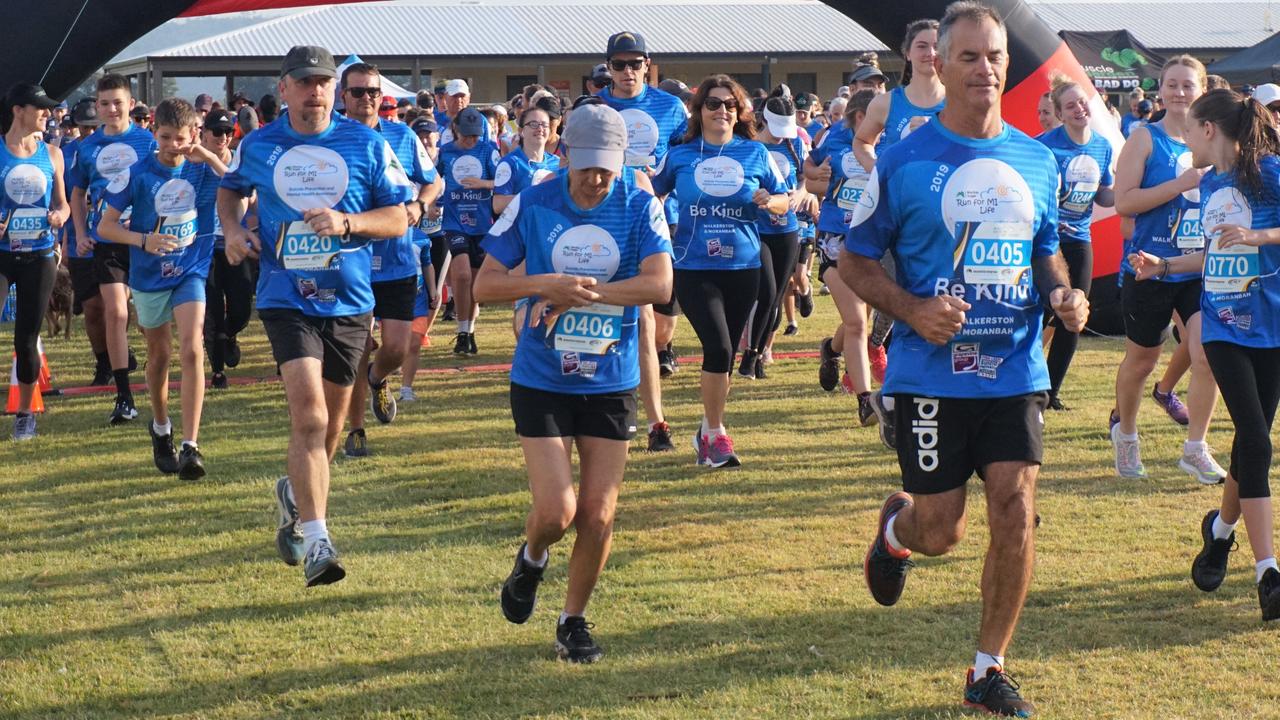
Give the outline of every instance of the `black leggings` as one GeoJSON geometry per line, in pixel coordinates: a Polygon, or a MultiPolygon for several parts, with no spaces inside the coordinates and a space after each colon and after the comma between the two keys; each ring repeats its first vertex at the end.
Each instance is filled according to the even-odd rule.
{"type": "Polygon", "coordinates": [[[1239,498],[1244,499],[1265,498],[1270,496],[1268,478],[1272,455],[1270,432],[1280,397],[1280,348],[1251,348],[1220,341],[1203,343],[1205,354],[1235,428],[1229,472],[1239,485],[1239,498]]]}
{"type": "Polygon", "coordinates": [[[225,368],[225,344],[216,340],[232,337],[244,330],[251,317],[255,284],[252,261],[247,259],[234,266],[228,262],[224,251],[215,249],[213,253],[210,270],[206,285],[206,311],[205,334],[208,340],[208,351],[213,372],[222,372],[225,368]]]}
{"type": "Polygon", "coordinates": [[[14,348],[16,356],[17,376],[20,383],[31,384],[36,382],[41,364],[38,346],[39,334],[49,303],[57,272],[57,261],[52,251],[23,253],[0,252],[0,281],[7,290],[10,283],[16,284],[14,336],[14,348]]]}
{"type": "MultiPolygon", "coordinates": [[[[1050,345],[1047,361],[1052,395],[1056,397],[1077,349],[1079,335],[1064,329],[1054,315],[1048,323],[1056,328],[1050,345]]],[[[1091,243],[1063,242],[1060,247],[1068,268],[1071,288],[1082,290],[1088,296],[1091,289],[1093,266],[1093,251],[1091,243]]]]}
{"type": "Polygon", "coordinates": [[[675,270],[674,285],[676,296],[683,312],[701,342],[703,355],[702,370],[711,373],[729,373],[735,356],[736,344],[741,337],[756,298],[760,273],[758,268],[738,270],[675,270]]]}
{"type": "Polygon", "coordinates": [[[762,350],[768,336],[777,326],[783,294],[794,272],[799,253],[798,231],[786,233],[761,235],[761,260],[756,309],[751,321],[751,335],[748,346],[757,352],[762,350]]]}

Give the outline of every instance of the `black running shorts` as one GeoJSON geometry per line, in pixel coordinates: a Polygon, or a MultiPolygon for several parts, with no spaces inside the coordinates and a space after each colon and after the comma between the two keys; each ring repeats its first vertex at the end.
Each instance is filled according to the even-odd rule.
{"type": "Polygon", "coordinates": [[[1156,347],[1163,344],[1165,332],[1175,311],[1185,324],[1200,308],[1202,282],[1198,279],[1179,282],[1165,282],[1153,280],[1137,281],[1133,275],[1126,273],[1123,277],[1121,292],[1122,311],[1126,337],[1138,345],[1145,347],[1156,347]]]}
{"type": "Polygon", "coordinates": [[[340,386],[351,386],[355,381],[358,364],[368,341],[372,316],[368,313],[354,316],[332,317],[320,317],[308,316],[297,310],[275,308],[259,310],[259,315],[271,345],[274,359],[278,366],[299,358],[315,358],[322,362],[322,379],[340,386]]]}
{"type": "Polygon", "coordinates": [[[74,298],[73,311],[78,315],[83,313],[83,304],[98,296],[100,292],[95,272],[95,263],[93,258],[67,258],[68,268],[72,284],[74,298]]]}
{"type": "Polygon", "coordinates": [[[401,279],[371,283],[375,301],[374,317],[384,320],[396,320],[410,322],[414,321],[417,290],[417,275],[401,279]]]}
{"type": "Polygon", "coordinates": [[[545,391],[512,383],[510,389],[510,401],[517,434],[522,437],[568,437],[585,436],[627,441],[635,437],[637,425],[637,402],[635,390],[598,394],[580,395],[545,391]]]}
{"type": "Polygon", "coordinates": [[[472,269],[478,269],[483,263],[485,253],[481,247],[481,243],[486,235],[471,235],[450,232],[446,236],[446,241],[451,253],[455,259],[460,255],[468,255],[472,269]]]}
{"type": "Polygon", "coordinates": [[[1025,395],[992,399],[933,398],[895,393],[896,444],[904,491],[914,494],[936,494],[963,487],[975,472],[981,477],[985,467],[996,462],[1026,462],[1040,465],[1043,455],[1043,412],[1048,402],[1048,393],[1040,392],[1025,395]]]}
{"type": "Polygon", "coordinates": [[[129,279],[130,257],[129,246],[120,244],[99,241],[93,246],[94,278],[99,285],[110,284],[127,284],[129,279]]]}

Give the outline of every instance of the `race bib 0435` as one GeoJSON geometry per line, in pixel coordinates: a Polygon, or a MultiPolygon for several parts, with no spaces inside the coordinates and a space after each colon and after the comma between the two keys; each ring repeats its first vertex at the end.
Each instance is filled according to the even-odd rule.
{"type": "Polygon", "coordinates": [[[19,251],[31,248],[49,232],[48,210],[44,208],[21,208],[11,211],[8,219],[7,232],[10,242],[10,250],[19,251]]]}

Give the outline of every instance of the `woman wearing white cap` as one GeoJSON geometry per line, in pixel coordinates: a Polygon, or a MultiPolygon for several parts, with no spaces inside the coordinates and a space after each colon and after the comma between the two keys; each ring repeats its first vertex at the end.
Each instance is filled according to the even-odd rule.
{"type": "Polygon", "coordinates": [[[907,61],[901,85],[873,100],[852,145],[855,155],[869,173],[878,156],[943,108],[945,91],[933,65],[937,55],[938,21],[929,19],[913,21],[907,27],[901,53],[907,61]]]}
{"type": "Polygon", "coordinates": [[[570,149],[568,172],[519,193],[483,241],[487,256],[475,284],[476,297],[483,302],[509,302],[529,297],[533,305],[517,342],[511,373],[511,407],[528,474],[533,503],[526,525],[526,537],[499,597],[505,618],[522,624],[533,614],[537,589],[549,561],[549,550],[573,524],[577,534],[570,558],[566,599],[556,631],[556,653],[572,662],[595,662],[604,654],[592,637],[584,612],[610,549],[614,512],[631,439],[636,433],[636,388],[639,383],[638,306],[663,300],[670,296],[672,280],[671,248],[661,202],[635,185],[621,182],[627,127],[618,112],[599,104],[575,109],[563,139],[570,149]],[[575,444],[579,454],[579,489],[575,496],[571,457],[575,444]],[[511,272],[523,262],[525,275],[511,272]]]}

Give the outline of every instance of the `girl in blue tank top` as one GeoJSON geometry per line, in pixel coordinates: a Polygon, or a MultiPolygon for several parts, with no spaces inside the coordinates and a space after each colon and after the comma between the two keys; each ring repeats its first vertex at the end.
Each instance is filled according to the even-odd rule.
{"type": "Polygon", "coordinates": [[[870,106],[852,145],[858,160],[869,173],[877,159],[883,152],[917,128],[942,109],[945,91],[932,64],[937,54],[938,24],[937,20],[918,20],[908,25],[901,51],[907,62],[901,85],[889,93],[876,98],[870,106]]]}

